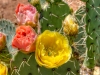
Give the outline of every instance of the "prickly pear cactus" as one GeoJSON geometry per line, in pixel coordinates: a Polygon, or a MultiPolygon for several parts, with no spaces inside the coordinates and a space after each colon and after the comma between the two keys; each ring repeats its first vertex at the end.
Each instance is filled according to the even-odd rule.
{"type": "Polygon", "coordinates": [[[86,14],[85,9],[86,11],[86,6],[84,6],[80,7],[77,11],[74,12],[75,19],[76,19],[79,26],[79,32],[77,36],[76,37],[75,41],[72,46],[73,46],[75,52],[79,53],[80,62],[82,59],[83,61],[84,56],[85,58],[86,44],[86,34],[87,36],[85,28],[86,24],[86,14]]]}
{"type": "Polygon", "coordinates": [[[67,16],[70,12],[70,10],[67,4],[63,2],[58,2],[60,3],[54,3],[50,4],[48,8],[46,10],[42,11],[41,12],[41,17],[40,21],[42,26],[41,30],[44,31],[46,29],[58,31],[60,31],[62,27],[62,21],[64,20],[65,16],[67,16]]]}
{"type": "MultiPolygon", "coordinates": [[[[81,49],[83,50],[85,49],[85,45],[84,45],[85,43],[83,38],[85,38],[82,36],[85,36],[84,29],[83,17],[82,16],[84,12],[82,12],[81,16],[79,16],[81,11],[79,9],[79,13],[78,10],[74,15],[79,23],[79,32],[80,32],[78,36],[77,37],[75,44],[73,42],[72,48],[73,50],[72,57],[68,62],[57,68],[48,69],[44,67],[40,67],[37,63],[35,57],[35,53],[25,54],[24,54],[13,48],[11,46],[12,39],[15,34],[15,25],[10,22],[11,21],[5,20],[0,20],[0,31],[6,34],[7,46],[7,50],[10,52],[5,54],[10,55],[11,55],[11,59],[10,57],[8,57],[9,59],[8,64],[9,62],[9,75],[79,75],[79,57],[77,52],[79,52],[77,51],[84,52],[79,50],[81,49]],[[82,22],[80,22],[80,17],[82,20],[82,22]],[[76,49],[76,45],[78,46],[76,49]],[[81,45],[79,44],[82,43],[81,45]],[[14,60],[9,60],[12,59],[14,60]],[[77,49],[78,47],[78,51],[77,49]]],[[[37,7],[40,13],[40,17],[41,31],[47,30],[56,31],[62,34],[63,34],[62,28],[62,23],[66,16],[71,13],[71,11],[67,4],[64,2],[60,0],[40,0],[39,3],[33,4],[34,5],[38,5],[35,7],[37,7]],[[44,1],[46,4],[43,5],[44,1]]],[[[35,0],[29,2],[31,2],[31,5],[35,0]]],[[[6,55],[1,54],[4,56],[6,55]]],[[[5,61],[3,58],[2,61],[3,59],[5,63],[5,61]]],[[[6,49],[5,50],[6,52],[6,49]]]]}
{"type": "MultiPolygon", "coordinates": [[[[51,75],[64,75],[68,74],[73,75],[79,75],[79,63],[77,59],[73,56],[72,56],[71,60],[63,65],[57,68],[48,69],[44,67],[40,67],[36,62],[35,57],[35,53],[32,53],[27,55],[20,52],[19,52],[16,57],[14,62],[13,60],[11,66],[12,67],[11,70],[11,75],[18,75],[16,74],[21,75],[48,75],[46,74],[51,75]]],[[[41,30],[42,32],[47,29],[50,30],[54,31],[58,31],[58,32],[62,33],[62,21],[64,20],[65,16],[67,16],[70,12],[70,10],[67,4],[61,1],[62,2],[55,3],[57,2],[51,3],[48,4],[50,5],[44,8],[46,9],[42,8],[43,10],[40,11],[40,18],[41,30]]],[[[39,1],[41,2],[43,0],[39,1]]]]}
{"type": "MultiPolygon", "coordinates": [[[[17,50],[13,48],[12,48],[11,44],[13,36],[15,35],[15,25],[9,21],[4,19],[1,19],[0,22],[0,32],[4,33],[6,36],[6,43],[7,47],[5,47],[5,49],[0,52],[1,58],[4,60],[6,60],[2,58],[5,58],[11,56],[12,56],[12,60],[14,58],[17,52],[17,50]],[[8,53],[9,50],[9,55],[8,53]],[[8,50],[8,51],[7,52],[7,50],[8,50]]],[[[9,58],[9,60],[10,60],[10,59],[9,58]]]]}
{"type": "MultiPolygon", "coordinates": [[[[89,68],[94,68],[95,64],[98,65],[100,65],[100,59],[99,61],[100,55],[100,50],[99,52],[100,46],[100,37],[99,39],[100,34],[99,32],[100,26],[99,21],[100,11],[99,6],[100,8],[100,1],[96,0],[81,0],[86,2],[86,7],[82,7],[77,11],[73,13],[71,13],[71,11],[67,4],[61,0],[29,0],[29,2],[35,6],[40,14],[40,18],[39,19],[41,27],[41,33],[45,31],[46,30],[56,31],[62,34],[67,37],[69,37],[64,34],[62,24],[66,16],[70,14],[74,16],[78,23],[79,27],[79,32],[77,36],[74,37],[76,38],[72,43],[72,56],[70,60],[68,62],[57,68],[54,68],[48,69],[44,67],[39,66],[37,62],[36,63],[35,53],[25,54],[15,49],[11,46],[12,40],[15,34],[15,30],[16,26],[14,24],[7,20],[2,19],[1,21],[0,19],[0,32],[4,33],[6,35],[6,39],[7,45],[4,50],[0,51],[0,61],[2,61],[8,64],[9,70],[9,75],[79,75],[79,60],[82,60],[80,59],[85,58],[83,65],[84,65],[89,68]],[[85,53],[86,50],[86,55],[85,53]]],[[[74,36],[69,36],[72,37],[74,36]]]]}
{"type": "Polygon", "coordinates": [[[100,41],[99,43],[100,39],[99,37],[100,33],[99,31],[100,25],[99,17],[100,15],[100,11],[99,7],[100,5],[100,1],[98,0],[87,0],[86,3],[86,29],[87,37],[86,44],[87,48],[86,53],[86,57],[84,61],[84,65],[90,68],[93,68],[95,64],[99,64],[98,65],[100,64],[99,60],[100,62],[99,57],[100,59],[100,53],[99,55],[100,51],[99,48],[100,50],[100,41]]]}
{"type": "MultiPolygon", "coordinates": [[[[40,24],[42,25],[41,28],[42,32],[46,29],[53,31],[58,31],[59,33],[63,33],[62,30],[62,23],[65,17],[70,13],[70,9],[66,3],[62,1],[57,1],[59,2],[55,1],[53,2],[49,2],[51,3],[48,7],[47,5],[47,9],[41,11],[40,14],[41,18],[40,16],[40,24]]],[[[79,67],[78,62],[75,58],[71,58],[73,59],[68,62],[69,63],[63,64],[65,65],[58,68],[59,69],[54,69],[55,74],[57,74],[57,73],[62,75],[69,74],[69,73],[73,75],[73,74],[77,74],[78,75],[79,67]],[[74,68],[73,68],[67,65],[71,65],[69,64],[73,64],[74,68]],[[67,72],[65,71],[66,69],[67,67],[67,72]],[[76,67],[74,66],[77,65],[76,67]],[[64,71],[66,72],[63,72],[64,71]]],[[[45,75],[47,73],[44,72],[41,74],[45,75]]],[[[53,75],[52,71],[50,74],[51,75],[53,75]]],[[[43,72],[42,68],[41,69],[43,72]]],[[[53,0],[49,0],[51,1],[53,0]]]]}

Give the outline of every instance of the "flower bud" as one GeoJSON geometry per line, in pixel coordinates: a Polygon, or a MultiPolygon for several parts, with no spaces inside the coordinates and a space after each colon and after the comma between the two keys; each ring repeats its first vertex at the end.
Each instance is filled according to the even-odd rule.
{"type": "Polygon", "coordinates": [[[0,51],[5,48],[6,44],[6,36],[2,33],[0,31],[0,51]]]}
{"type": "Polygon", "coordinates": [[[75,19],[72,15],[68,15],[63,22],[63,31],[64,31],[66,35],[71,36],[76,36],[78,33],[78,29],[79,27],[75,20],[75,19]]]}

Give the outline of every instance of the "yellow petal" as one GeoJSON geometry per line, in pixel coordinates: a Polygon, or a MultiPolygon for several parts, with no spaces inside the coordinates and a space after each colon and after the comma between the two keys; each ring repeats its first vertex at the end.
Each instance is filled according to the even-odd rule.
{"type": "Polygon", "coordinates": [[[0,75],[7,75],[8,73],[8,69],[6,65],[2,62],[0,62],[0,75]]]}
{"type": "Polygon", "coordinates": [[[58,33],[58,32],[46,30],[47,31],[45,31],[40,35],[39,35],[37,39],[36,46],[35,56],[37,63],[41,66],[43,66],[47,68],[56,68],[67,62],[71,57],[72,50],[69,44],[68,39],[64,36],[58,33]]]}

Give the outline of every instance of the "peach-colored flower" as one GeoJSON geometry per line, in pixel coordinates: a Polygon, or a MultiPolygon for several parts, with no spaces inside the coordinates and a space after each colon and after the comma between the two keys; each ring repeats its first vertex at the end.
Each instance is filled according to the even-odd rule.
{"type": "Polygon", "coordinates": [[[35,43],[37,36],[37,35],[34,29],[30,26],[26,26],[22,25],[23,26],[19,26],[16,30],[16,34],[12,42],[12,46],[16,48],[17,48],[24,53],[28,53],[36,51],[35,50],[35,43]]]}

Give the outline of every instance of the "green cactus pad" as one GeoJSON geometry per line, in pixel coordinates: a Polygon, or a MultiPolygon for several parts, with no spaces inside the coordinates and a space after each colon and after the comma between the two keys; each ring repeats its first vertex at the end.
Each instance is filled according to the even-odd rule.
{"type": "Polygon", "coordinates": [[[100,11],[99,7],[100,5],[100,1],[98,0],[88,0],[86,3],[86,14],[87,12],[86,19],[86,24],[87,22],[86,28],[87,38],[86,43],[87,49],[87,53],[86,57],[84,61],[84,65],[90,68],[94,68],[95,64],[96,64],[100,65],[100,62],[97,61],[100,61],[99,57],[100,59],[100,53],[99,55],[100,51],[100,41],[99,43],[100,39],[99,37],[100,35],[100,30],[99,32],[100,26],[100,19],[99,21],[100,17],[99,19],[100,15],[100,11]]]}
{"type": "Polygon", "coordinates": [[[17,74],[22,75],[38,75],[38,68],[37,64],[35,60],[35,59],[34,55],[35,57],[34,53],[30,54],[27,55],[20,52],[19,51],[15,58],[15,61],[12,61],[11,65],[12,69],[11,67],[11,72],[9,72],[13,75],[19,75],[17,74]],[[17,71],[14,71],[15,70],[17,71]]]}
{"type": "Polygon", "coordinates": [[[2,61],[9,65],[9,63],[11,56],[9,53],[7,48],[5,47],[6,48],[1,51],[0,52],[0,61],[2,61]]]}
{"type": "Polygon", "coordinates": [[[16,55],[18,50],[17,50],[13,48],[12,49],[11,43],[13,38],[15,34],[15,25],[11,22],[9,20],[1,19],[0,22],[0,32],[4,33],[6,35],[6,39],[7,45],[8,50],[12,57],[13,60],[15,56],[16,55]]]}
{"type": "Polygon", "coordinates": [[[13,75],[19,75],[17,74],[22,75],[48,75],[46,74],[51,75],[67,75],[65,74],[76,75],[74,74],[79,75],[79,64],[77,60],[73,58],[68,62],[61,66],[57,68],[49,69],[48,69],[44,67],[40,67],[36,62],[35,57],[35,53],[32,53],[27,55],[20,52],[19,52],[15,59],[15,61],[12,61],[11,66],[12,67],[10,71],[10,74],[13,75]]]}
{"type": "Polygon", "coordinates": [[[70,10],[67,4],[63,2],[59,2],[59,3],[54,4],[56,3],[53,4],[53,3],[46,9],[48,10],[41,11],[41,15],[40,13],[41,17],[40,21],[41,25],[42,29],[41,28],[42,32],[46,29],[54,31],[53,30],[59,31],[61,29],[62,25],[62,21],[64,20],[65,16],[67,16],[70,12],[70,10]]]}

